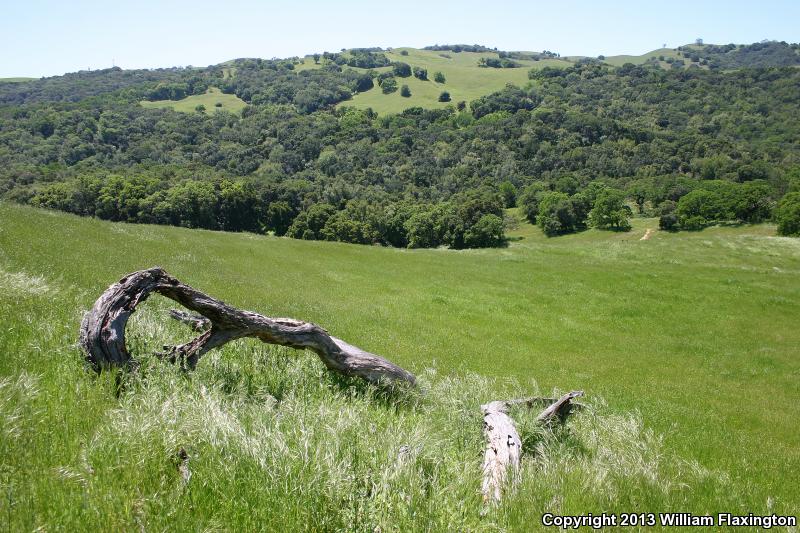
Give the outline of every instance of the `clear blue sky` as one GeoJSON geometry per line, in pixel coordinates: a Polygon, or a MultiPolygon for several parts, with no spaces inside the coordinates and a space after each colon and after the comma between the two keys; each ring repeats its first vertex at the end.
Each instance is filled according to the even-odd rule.
{"type": "Polygon", "coordinates": [[[144,68],[212,64],[238,57],[283,57],[354,47],[376,46],[387,47],[410,46],[418,47],[438,43],[478,43],[506,50],[553,50],[563,55],[638,54],[660,47],[664,42],[673,47],[702,38],[708,43],[749,43],[767,39],[800,42],[800,0],[726,1],[671,0],[658,2],[625,1],[479,1],[395,0],[387,2],[354,0],[277,2],[236,0],[220,1],[123,1],[3,0],[0,22],[0,77],[53,75],[89,68],[105,68],[115,64],[124,68],[144,68]]]}

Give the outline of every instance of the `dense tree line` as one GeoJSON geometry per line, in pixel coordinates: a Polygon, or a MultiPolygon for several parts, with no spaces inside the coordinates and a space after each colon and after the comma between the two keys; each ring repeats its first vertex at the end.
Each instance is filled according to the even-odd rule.
{"type": "Polygon", "coordinates": [[[693,62],[702,62],[712,68],[730,69],[741,68],[787,67],[800,65],[800,47],[796,44],[789,44],[785,42],[768,41],[747,45],[702,45],[694,47],[678,47],[679,51],[693,62]]]}
{"type": "Polygon", "coordinates": [[[423,50],[438,51],[451,51],[456,53],[465,52],[481,53],[488,52],[496,52],[498,48],[491,48],[481,45],[476,44],[470,45],[465,44],[441,45],[436,44],[424,47],[423,50]]]}
{"type": "Polygon", "coordinates": [[[22,83],[0,82],[0,106],[50,102],[76,102],[92,97],[128,89],[127,96],[131,99],[143,99],[158,83],[186,83],[187,77],[191,77],[191,70],[177,68],[148,70],[124,70],[118,67],[106,69],[71,73],[60,76],[48,77],[22,83]]]}
{"type": "Polygon", "coordinates": [[[274,185],[251,179],[182,177],[176,172],[161,174],[144,171],[125,176],[113,174],[84,175],[44,186],[29,200],[32,205],[115,221],[161,224],[228,231],[270,232],[306,240],[321,240],[415,248],[446,246],[457,249],[464,248],[502,246],[505,242],[503,222],[503,202],[498,194],[489,190],[471,191],[456,195],[445,202],[431,203],[385,200],[380,202],[326,194],[298,181],[274,185]]]}
{"type": "MultiPolygon", "coordinates": [[[[373,83],[398,88],[396,77],[415,70],[395,64],[390,72],[375,75],[321,57],[321,68],[297,71],[296,60],[239,60],[224,66],[236,72],[228,77],[221,66],[170,71],[162,78],[146,80],[72,102],[71,94],[85,85],[81,77],[54,81],[54,96],[45,100],[13,98],[0,107],[0,194],[5,198],[113,220],[160,223],[238,231],[266,231],[298,237],[409,246],[469,247],[502,244],[502,207],[518,204],[550,235],[594,227],[625,229],[630,214],[660,216],[674,229],[690,229],[720,222],[752,222],[784,214],[786,233],[792,232],[793,192],[800,190],[800,145],[796,143],[800,121],[800,71],[794,68],[666,71],[646,66],[609,67],[596,61],[531,71],[528,87],[509,86],[496,93],[438,110],[409,109],[397,115],[378,116],[370,111],[331,107],[373,83]],[[220,112],[211,115],[142,108],[138,99],[201,91],[211,84],[238,95],[250,105],[239,115],[220,112]]],[[[10,94],[33,94],[30,83],[18,83],[10,94]]]]}

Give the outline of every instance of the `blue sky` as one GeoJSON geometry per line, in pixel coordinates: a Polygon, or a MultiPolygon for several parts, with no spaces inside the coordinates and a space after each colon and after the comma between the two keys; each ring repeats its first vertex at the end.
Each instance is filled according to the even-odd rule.
{"type": "Polygon", "coordinates": [[[666,44],[672,47],[702,38],[708,43],[749,43],[766,39],[800,42],[800,0],[767,1],[695,1],[672,0],[660,2],[625,1],[613,2],[589,1],[438,1],[394,0],[387,2],[354,0],[277,2],[230,0],[222,2],[151,0],[132,2],[40,0],[16,1],[3,0],[0,22],[0,77],[53,75],[89,68],[95,69],[118,65],[127,69],[212,64],[238,57],[282,57],[361,46],[422,46],[438,43],[478,43],[506,50],[553,50],[563,55],[640,54],[666,44]]]}

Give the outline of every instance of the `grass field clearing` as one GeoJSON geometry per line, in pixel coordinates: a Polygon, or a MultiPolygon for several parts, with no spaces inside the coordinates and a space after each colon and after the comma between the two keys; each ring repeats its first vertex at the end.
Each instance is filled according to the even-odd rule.
{"type": "MultiPolygon", "coordinates": [[[[0,310],[5,322],[0,338],[0,451],[4,496],[0,501],[0,523],[15,531],[58,525],[72,529],[240,529],[295,527],[371,530],[377,525],[413,528],[429,523],[432,529],[528,530],[543,512],[662,511],[794,514],[798,510],[800,461],[800,327],[800,240],[776,237],[771,225],[711,228],[698,233],[655,233],[646,241],[639,240],[655,219],[634,219],[631,233],[591,231],[549,240],[527,223],[511,233],[516,239],[506,250],[405,250],[164,227],[110,223],[0,203],[0,310]],[[152,360],[116,397],[114,380],[85,372],[75,342],[81,314],[108,285],[128,272],[159,264],[181,280],[240,308],[316,321],[337,336],[420,373],[429,395],[389,402],[365,388],[330,377],[311,356],[241,340],[207,356],[190,376],[152,360]],[[551,441],[527,429],[533,446],[518,495],[484,520],[477,515],[477,468],[482,452],[478,403],[502,396],[578,388],[585,389],[593,410],[551,441]],[[194,475],[189,489],[182,490],[172,456],[180,446],[189,446],[194,475]],[[403,443],[420,446],[410,471],[396,466],[391,450],[403,443]],[[387,453],[369,453],[370,446],[382,442],[387,453]],[[287,461],[281,468],[274,450],[285,450],[287,461]],[[369,436],[359,431],[365,419],[372,424],[369,436]],[[282,525],[267,522],[280,514],[282,525]]],[[[189,334],[163,319],[168,303],[154,296],[135,317],[133,345],[143,354],[167,337],[189,334]]]]}
{"type": "Polygon", "coordinates": [[[225,111],[239,115],[248,104],[235,95],[222,93],[217,87],[211,87],[205,94],[199,95],[193,95],[177,101],[170,100],[150,101],[145,100],[140,102],[143,107],[150,108],[170,108],[180,112],[196,112],[197,106],[202,105],[205,107],[205,113],[210,114],[219,111],[225,111]]]}

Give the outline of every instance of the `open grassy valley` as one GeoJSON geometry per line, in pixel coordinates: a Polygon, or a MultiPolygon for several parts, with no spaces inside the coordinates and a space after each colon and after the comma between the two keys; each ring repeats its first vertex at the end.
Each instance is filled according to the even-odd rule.
{"type": "Polygon", "coordinates": [[[775,236],[773,225],[713,227],[694,233],[655,232],[657,219],[634,218],[631,232],[587,231],[550,240],[528,223],[508,232],[513,240],[508,248],[460,251],[400,249],[106,222],[4,203],[0,205],[0,423],[0,521],[9,530],[251,529],[522,530],[538,527],[541,512],[665,511],[791,514],[797,510],[800,464],[799,391],[800,242],[775,236]],[[336,336],[387,357],[420,375],[423,392],[385,396],[368,387],[330,375],[313,355],[241,340],[205,356],[195,373],[185,374],[146,355],[171,338],[187,338],[186,327],[165,322],[167,301],[154,295],[133,318],[131,344],[144,364],[116,385],[109,372],[98,377],[85,368],[75,342],[81,315],[107,286],[128,272],[159,264],[180,279],[239,308],[315,321],[336,336]],[[552,436],[541,435],[523,411],[518,416],[529,453],[525,456],[521,485],[501,508],[480,517],[481,401],[584,388],[590,408],[552,436]],[[174,455],[184,447],[193,476],[184,483],[174,455]],[[414,450],[407,463],[396,459],[403,444],[414,450]]]}
{"type": "Polygon", "coordinates": [[[406,3],[390,9],[348,4],[245,2],[236,6],[116,3],[91,12],[45,0],[46,5],[18,3],[0,25],[8,53],[0,64],[2,76],[62,72],[66,74],[0,81],[0,531],[516,532],[591,529],[673,530],[673,526],[699,525],[708,531],[740,531],[746,526],[796,533],[800,488],[800,55],[796,3],[583,3],[578,10],[532,1],[480,6],[406,3]]]}

